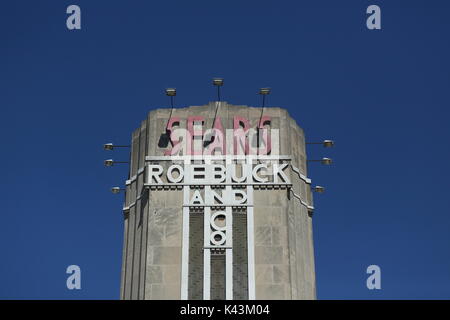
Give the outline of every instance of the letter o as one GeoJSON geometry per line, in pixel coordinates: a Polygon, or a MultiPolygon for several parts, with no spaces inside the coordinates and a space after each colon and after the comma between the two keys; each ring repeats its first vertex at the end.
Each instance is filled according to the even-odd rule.
{"type": "Polygon", "coordinates": [[[173,165],[169,167],[167,171],[167,179],[172,183],[178,183],[182,181],[184,176],[184,172],[183,168],[179,165],[173,165]],[[178,170],[179,174],[180,175],[176,178],[174,178],[172,173],[173,173],[174,170],[178,170]]]}
{"type": "Polygon", "coordinates": [[[210,219],[210,223],[213,228],[214,229],[218,231],[225,231],[226,229],[226,213],[223,211],[218,211],[213,214],[210,219]],[[221,227],[216,225],[215,220],[215,219],[220,216],[224,216],[225,218],[225,226],[221,227]]]}
{"type": "Polygon", "coordinates": [[[212,244],[219,246],[224,244],[226,240],[226,235],[221,231],[215,231],[211,233],[210,240],[212,244]],[[216,237],[220,237],[220,240],[217,240],[216,237]]]}

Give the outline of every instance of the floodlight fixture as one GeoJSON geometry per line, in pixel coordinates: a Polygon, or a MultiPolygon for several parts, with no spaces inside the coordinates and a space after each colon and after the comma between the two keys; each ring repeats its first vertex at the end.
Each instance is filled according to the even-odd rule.
{"type": "Polygon", "coordinates": [[[117,194],[126,189],[118,187],[113,187],[112,186],[111,191],[113,194],[117,194]]]}
{"type": "Polygon", "coordinates": [[[325,190],[325,188],[321,186],[316,186],[312,188],[312,190],[318,193],[323,193],[325,190]]]}
{"type": "Polygon", "coordinates": [[[306,144],[319,144],[324,146],[322,147],[330,148],[328,147],[333,147],[334,145],[334,141],[332,140],[324,140],[321,142],[306,142],[306,144]]]}
{"type": "Polygon", "coordinates": [[[267,88],[261,88],[259,92],[260,95],[267,95],[271,93],[271,89],[266,87],[267,88]]]}
{"type": "Polygon", "coordinates": [[[114,163],[113,159],[108,159],[104,161],[104,165],[108,167],[113,166],[114,163]]]}
{"type": "Polygon", "coordinates": [[[323,146],[326,147],[333,147],[334,145],[334,141],[332,140],[324,140],[323,142],[323,146]]]}
{"type": "Polygon", "coordinates": [[[223,86],[224,80],[223,78],[213,78],[213,85],[216,86],[223,86]]]}
{"type": "Polygon", "coordinates": [[[332,163],[332,159],[324,157],[325,158],[323,158],[319,160],[307,160],[307,162],[319,162],[325,165],[330,165],[332,163]]]}
{"type": "Polygon", "coordinates": [[[213,78],[213,85],[217,87],[217,92],[218,100],[216,101],[221,101],[220,88],[222,85],[223,87],[224,79],[222,78],[213,78]]]}
{"type": "Polygon", "coordinates": [[[176,96],[176,88],[167,88],[166,87],[165,92],[167,96],[172,96],[170,97],[176,96]]]}
{"type": "Polygon", "coordinates": [[[262,88],[260,89],[258,94],[261,95],[262,95],[262,107],[264,110],[265,106],[265,102],[266,96],[270,94],[271,93],[271,89],[266,87],[267,88],[262,88]]]}
{"type": "Polygon", "coordinates": [[[104,161],[104,165],[108,167],[110,167],[117,163],[130,163],[126,161],[115,161],[112,159],[108,159],[104,161]]]}
{"type": "Polygon", "coordinates": [[[127,148],[131,146],[127,145],[115,145],[112,143],[108,143],[103,145],[104,150],[113,150],[115,148],[127,148]]]}
{"type": "MultiPolygon", "coordinates": [[[[166,88],[165,91],[166,95],[170,97],[170,101],[171,107],[173,110],[174,105],[173,107],[173,100],[175,95],[176,97],[176,89],[174,88],[166,88]]],[[[172,111],[171,109],[171,114],[172,112],[172,111]]]]}

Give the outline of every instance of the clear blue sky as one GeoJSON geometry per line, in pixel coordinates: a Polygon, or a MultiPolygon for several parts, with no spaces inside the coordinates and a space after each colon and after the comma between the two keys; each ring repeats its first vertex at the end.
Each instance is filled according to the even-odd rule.
{"type": "Polygon", "coordinates": [[[123,184],[127,174],[126,167],[105,168],[102,163],[105,158],[128,159],[126,151],[117,151],[112,155],[101,149],[105,142],[128,143],[132,132],[151,109],[168,105],[162,89],[172,86],[178,89],[176,106],[201,105],[214,100],[215,92],[209,81],[215,76],[225,77],[224,100],[234,104],[260,105],[256,91],[263,86],[273,87],[268,105],[285,107],[304,129],[309,141],[332,137],[337,143],[333,150],[313,146],[307,150],[310,158],[328,156],[336,160],[331,167],[311,166],[309,173],[314,183],[326,186],[326,194],[315,196],[314,232],[318,299],[450,298],[450,226],[448,184],[450,177],[449,119],[450,85],[450,1],[401,0],[217,1],[26,1],[2,1],[0,8],[0,57],[1,165],[0,298],[118,299],[119,295],[123,228],[122,197],[110,194],[110,186],[123,184]],[[372,32],[365,27],[366,7],[372,4],[380,5],[382,12],[382,30],[372,32]],[[82,30],[69,32],[66,27],[66,7],[71,4],[80,5],[82,12],[82,30]],[[66,290],[66,266],[76,264],[82,268],[82,291],[66,290]],[[367,265],[378,264],[382,272],[382,290],[370,291],[365,287],[367,265]]]}

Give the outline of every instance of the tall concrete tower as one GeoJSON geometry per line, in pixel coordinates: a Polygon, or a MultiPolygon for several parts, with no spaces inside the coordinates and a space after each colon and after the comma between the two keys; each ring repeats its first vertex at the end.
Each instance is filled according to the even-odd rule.
{"type": "Polygon", "coordinates": [[[132,134],[130,171],[126,186],[126,194],[124,208],[124,237],[121,288],[121,299],[315,299],[316,295],[312,223],[313,208],[310,181],[307,175],[304,132],[283,108],[261,108],[230,105],[225,102],[212,102],[207,105],[172,109],[158,109],[150,112],[148,116],[132,134]]]}

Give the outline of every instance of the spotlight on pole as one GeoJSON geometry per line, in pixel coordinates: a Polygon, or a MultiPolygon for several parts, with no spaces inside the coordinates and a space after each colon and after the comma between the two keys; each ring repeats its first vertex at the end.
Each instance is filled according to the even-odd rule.
{"type": "Polygon", "coordinates": [[[312,188],[312,190],[318,193],[323,193],[325,190],[325,188],[321,186],[316,186],[312,188]]]}
{"type": "Polygon", "coordinates": [[[173,97],[176,96],[176,89],[174,88],[166,88],[165,91],[166,95],[170,97],[171,105],[172,109],[173,107],[173,97]]]}
{"type": "Polygon", "coordinates": [[[113,159],[108,159],[104,161],[104,165],[108,167],[113,166],[114,163],[113,159]]]}
{"type": "Polygon", "coordinates": [[[113,150],[114,146],[112,143],[111,143],[104,144],[104,150],[113,150]]]}
{"type": "Polygon", "coordinates": [[[115,145],[112,143],[108,143],[103,145],[104,150],[113,150],[115,148],[127,148],[131,146],[127,145],[115,145]]]}
{"type": "Polygon", "coordinates": [[[130,163],[126,161],[115,161],[112,159],[108,159],[104,161],[104,165],[108,167],[110,167],[117,163],[130,163]]]}
{"type": "Polygon", "coordinates": [[[224,82],[223,78],[213,78],[213,85],[217,87],[218,102],[219,101],[221,101],[220,89],[221,85],[222,87],[224,82]]]}
{"type": "Polygon", "coordinates": [[[323,158],[319,160],[307,160],[307,162],[319,162],[325,165],[330,165],[332,163],[332,159],[328,158],[324,158],[326,157],[323,158]]]}
{"type": "Polygon", "coordinates": [[[165,88],[166,95],[169,96],[176,96],[176,89],[174,88],[167,88],[166,90],[165,88]]]}
{"type": "Polygon", "coordinates": [[[117,194],[124,190],[125,190],[125,189],[118,187],[113,187],[112,186],[111,191],[113,194],[117,194]]]}
{"type": "Polygon", "coordinates": [[[329,147],[333,147],[334,145],[334,141],[332,140],[324,140],[323,142],[323,146],[328,148],[329,147]]]}
{"type": "Polygon", "coordinates": [[[261,88],[259,92],[260,95],[267,95],[271,93],[271,89],[269,88],[261,88]]]}
{"type": "Polygon", "coordinates": [[[320,144],[324,146],[322,147],[333,147],[334,145],[334,141],[332,140],[325,140],[321,142],[306,142],[306,144],[320,144]]]}
{"type": "Polygon", "coordinates": [[[223,86],[224,80],[223,78],[214,78],[213,80],[213,84],[216,86],[223,86]]]}
{"type": "Polygon", "coordinates": [[[265,102],[266,96],[270,94],[271,93],[271,89],[269,88],[261,88],[259,91],[259,95],[262,95],[262,100],[263,98],[262,104],[263,109],[265,106],[265,102]]]}

